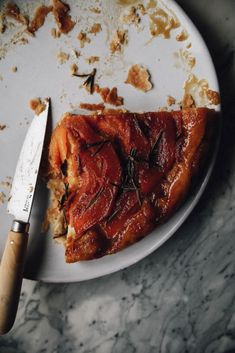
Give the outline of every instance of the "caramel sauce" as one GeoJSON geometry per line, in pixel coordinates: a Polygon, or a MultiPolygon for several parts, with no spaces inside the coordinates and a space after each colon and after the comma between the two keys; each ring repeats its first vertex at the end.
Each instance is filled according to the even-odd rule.
{"type": "Polygon", "coordinates": [[[35,33],[40,27],[42,27],[45,21],[47,15],[52,11],[53,7],[51,6],[45,6],[43,5],[39,7],[35,10],[34,17],[33,19],[28,27],[28,29],[31,33],[35,33]]]}
{"type": "Polygon", "coordinates": [[[170,38],[170,32],[174,29],[179,28],[180,24],[178,20],[175,16],[169,14],[164,10],[160,8],[157,8],[153,13],[149,15],[150,21],[150,31],[152,35],[154,37],[162,35],[165,38],[170,38]]]}

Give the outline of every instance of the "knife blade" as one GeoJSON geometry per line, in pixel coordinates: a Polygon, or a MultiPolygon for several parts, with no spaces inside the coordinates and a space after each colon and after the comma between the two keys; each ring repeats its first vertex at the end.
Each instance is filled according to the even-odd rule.
{"type": "Polygon", "coordinates": [[[8,203],[8,212],[13,215],[16,219],[25,223],[28,223],[31,211],[34,194],[42,152],[46,128],[49,105],[49,101],[45,101],[46,108],[39,116],[35,116],[29,128],[23,144],[21,152],[18,160],[10,194],[10,199],[8,203]]]}
{"type": "Polygon", "coordinates": [[[5,334],[10,330],[14,323],[19,301],[28,240],[29,220],[33,202],[44,142],[45,135],[46,131],[49,106],[49,99],[44,101],[45,109],[39,116],[35,116],[29,128],[24,141],[17,164],[10,194],[10,199],[8,205],[8,212],[12,214],[15,218],[12,224],[11,229],[8,235],[0,266],[0,334],[5,334]]]}

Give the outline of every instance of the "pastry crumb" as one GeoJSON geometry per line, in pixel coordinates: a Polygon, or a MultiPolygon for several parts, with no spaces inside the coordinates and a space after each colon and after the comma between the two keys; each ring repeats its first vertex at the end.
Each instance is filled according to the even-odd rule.
{"type": "Polygon", "coordinates": [[[86,43],[90,43],[91,41],[90,39],[85,32],[81,31],[77,36],[77,38],[80,42],[80,47],[83,48],[84,48],[84,47],[86,43]]]}
{"type": "Polygon", "coordinates": [[[60,64],[64,64],[65,62],[69,60],[70,55],[67,53],[60,51],[57,55],[57,59],[60,64]]]}
{"type": "Polygon", "coordinates": [[[188,49],[192,47],[192,43],[188,43],[190,44],[187,44],[186,48],[188,48],[188,49]]]}
{"type": "Polygon", "coordinates": [[[45,109],[46,107],[45,103],[41,102],[41,99],[39,98],[34,98],[29,101],[29,105],[30,109],[32,109],[35,113],[37,115],[41,114],[45,109]]]}
{"type": "Polygon", "coordinates": [[[142,13],[140,14],[144,15],[146,14],[146,10],[143,4],[139,3],[137,6],[137,9],[142,13]]]}
{"type": "Polygon", "coordinates": [[[206,92],[208,100],[209,98],[210,103],[215,105],[219,105],[221,101],[220,99],[220,95],[219,92],[214,91],[210,89],[209,88],[206,92]]]}
{"type": "Polygon", "coordinates": [[[60,32],[64,34],[66,34],[70,32],[74,27],[75,25],[75,21],[72,20],[70,14],[69,16],[70,7],[69,5],[65,3],[60,0],[53,0],[53,14],[57,25],[60,32]]]}
{"type": "Polygon", "coordinates": [[[14,3],[8,3],[6,7],[5,14],[5,16],[7,16],[24,25],[27,27],[29,22],[27,17],[21,14],[19,7],[14,3]]]}
{"type": "Polygon", "coordinates": [[[146,92],[152,89],[153,86],[150,80],[150,74],[147,69],[137,64],[135,64],[129,69],[128,76],[125,82],[127,84],[129,84],[138,89],[144,92],[146,92]]]}
{"type": "Polygon", "coordinates": [[[105,108],[103,103],[94,104],[92,103],[82,103],[81,101],[80,106],[80,108],[83,109],[91,111],[103,111],[104,109],[105,108]]]}
{"type": "Polygon", "coordinates": [[[0,182],[0,186],[6,189],[10,189],[12,185],[13,184],[9,181],[7,180],[2,181],[0,182]]]}
{"type": "Polygon", "coordinates": [[[91,28],[90,28],[88,32],[95,35],[101,31],[102,29],[101,24],[99,23],[94,23],[91,28]]]}
{"type": "Polygon", "coordinates": [[[4,130],[6,127],[6,125],[4,124],[0,124],[0,131],[4,130]]]}
{"type": "Polygon", "coordinates": [[[51,6],[40,5],[35,11],[34,16],[31,22],[28,26],[27,30],[31,33],[33,34],[34,33],[41,27],[42,27],[48,14],[52,11],[53,7],[51,6]]]}
{"type": "Polygon", "coordinates": [[[101,13],[101,9],[97,7],[90,7],[89,10],[94,13],[96,14],[100,14],[101,13]]]}
{"type": "Polygon", "coordinates": [[[5,16],[3,13],[0,13],[0,33],[2,34],[4,33],[6,29],[5,16]]]}
{"type": "Polygon", "coordinates": [[[122,46],[127,43],[127,31],[125,30],[116,30],[116,31],[111,41],[109,46],[111,53],[120,52],[121,52],[122,46]]]}
{"type": "Polygon", "coordinates": [[[176,40],[179,41],[183,41],[187,39],[188,38],[188,34],[186,30],[182,30],[181,33],[176,36],[176,40]]]}
{"type": "Polygon", "coordinates": [[[187,93],[185,93],[183,97],[182,102],[181,101],[182,108],[191,108],[196,106],[195,103],[195,102],[191,94],[187,93]]]}
{"type": "Polygon", "coordinates": [[[131,24],[135,24],[137,25],[140,21],[141,20],[136,7],[132,6],[132,8],[131,6],[127,13],[123,15],[122,20],[123,23],[126,24],[130,25],[131,24]]]}
{"type": "Polygon", "coordinates": [[[102,88],[98,88],[98,90],[96,86],[96,92],[99,93],[104,103],[108,103],[108,104],[116,106],[120,106],[123,105],[124,99],[123,97],[119,96],[118,95],[116,86],[111,89],[107,87],[102,88]]]}
{"type": "Polygon", "coordinates": [[[70,67],[70,71],[71,75],[73,75],[77,73],[78,71],[78,67],[74,62],[70,67]]]}
{"type": "Polygon", "coordinates": [[[6,200],[6,194],[5,193],[1,191],[0,194],[0,204],[3,204],[6,200]]]}
{"type": "Polygon", "coordinates": [[[99,61],[101,59],[97,56],[91,56],[85,60],[89,63],[87,64],[92,64],[99,61]]]}
{"type": "Polygon", "coordinates": [[[11,71],[14,73],[18,71],[16,70],[18,70],[16,66],[12,66],[14,67],[11,67],[11,71]]]}
{"type": "Polygon", "coordinates": [[[169,95],[167,98],[167,105],[170,106],[171,106],[176,103],[176,99],[173,97],[169,95]]]}
{"type": "Polygon", "coordinates": [[[50,32],[52,37],[56,39],[57,38],[59,38],[61,34],[60,31],[59,31],[55,28],[51,28],[51,31],[50,32]]]}

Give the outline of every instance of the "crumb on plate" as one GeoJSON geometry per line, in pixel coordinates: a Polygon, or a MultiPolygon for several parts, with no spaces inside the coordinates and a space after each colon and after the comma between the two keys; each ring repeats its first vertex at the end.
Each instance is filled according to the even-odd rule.
{"type": "Polygon", "coordinates": [[[127,31],[125,30],[116,30],[112,39],[109,46],[111,53],[120,52],[122,48],[122,45],[126,44],[127,40],[127,31]]]}
{"type": "Polygon", "coordinates": [[[124,99],[123,97],[119,96],[118,97],[117,88],[115,87],[111,88],[111,89],[107,87],[101,88],[97,86],[96,86],[95,90],[101,97],[104,103],[107,103],[111,105],[118,106],[123,105],[124,99]]]}
{"type": "Polygon", "coordinates": [[[190,108],[195,107],[195,102],[191,94],[187,93],[185,93],[183,97],[182,102],[181,101],[182,108],[190,108]]]}
{"type": "Polygon", "coordinates": [[[1,191],[0,194],[0,204],[3,204],[5,202],[6,198],[6,197],[5,193],[1,191]]]}
{"type": "Polygon", "coordinates": [[[89,33],[96,35],[98,33],[102,30],[101,24],[99,23],[94,23],[90,29],[89,28],[89,33]]]}
{"type": "Polygon", "coordinates": [[[168,94],[167,101],[167,105],[170,106],[176,103],[176,99],[173,97],[169,95],[168,94]]]}
{"type": "Polygon", "coordinates": [[[60,0],[53,0],[53,14],[57,25],[60,32],[64,34],[66,34],[70,32],[74,27],[75,23],[76,22],[72,20],[70,14],[69,16],[70,7],[69,5],[65,3],[60,0]]]}
{"type": "Polygon", "coordinates": [[[70,71],[71,75],[73,75],[77,73],[78,71],[78,67],[74,62],[70,67],[70,71]]]}
{"type": "Polygon", "coordinates": [[[100,14],[101,13],[101,9],[97,7],[90,7],[89,10],[94,13],[96,14],[100,14]]]}
{"type": "Polygon", "coordinates": [[[5,18],[5,14],[1,13],[0,14],[0,32],[1,34],[5,32],[6,28],[5,18]]]}
{"type": "Polygon", "coordinates": [[[91,56],[85,60],[89,63],[87,64],[92,64],[99,61],[101,59],[97,56],[91,56]]]}
{"type": "Polygon", "coordinates": [[[176,38],[177,41],[183,41],[187,39],[188,39],[188,34],[186,30],[182,30],[180,33],[180,34],[177,35],[176,38]]]}
{"type": "Polygon", "coordinates": [[[219,92],[213,91],[215,90],[208,89],[206,93],[207,95],[208,100],[209,98],[210,103],[215,105],[219,105],[221,101],[220,99],[220,95],[219,92]]]}
{"type": "Polygon", "coordinates": [[[146,92],[152,89],[153,86],[150,80],[150,74],[147,69],[137,64],[135,64],[129,69],[128,76],[125,82],[127,84],[129,84],[138,89],[144,92],[146,92]]]}
{"type": "Polygon", "coordinates": [[[57,59],[60,64],[64,64],[65,62],[69,60],[70,55],[69,54],[62,51],[60,51],[57,55],[57,59]]]}
{"type": "Polygon", "coordinates": [[[42,6],[37,7],[35,11],[34,16],[31,22],[28,26],[28,31],[32,33],[34,33],[41,27],[42,27],[49,12],[50,13],[54,7],[50,6],[40,5],[42,6]]]}
{"type": "Polygon", "coordinates": [[[41,99],[39,98],[34,98],[29,101],[29,105],[30,109],[31,109],[36,113],[34,114],[38,115],[44,111],[46,107],[45,103],[41,102],[41,99]]]}
{"type": "Polygon", "coordinates": [[[146,9],[152,9],[156,7],[157,5],[157,4],[156,0],[149,0],[149,1],[146,6],[146,9]]]}
{"type": "Polygon", "coordinates": [[[19,7],[14,3],[8,3],[6,7],[5,14],[5,15],[26,26],[28,26],[29,21],[27,17],[21,14],[19,7]]]}
{"type": "Polygon", "coordinates": [[[140,21],[141,20],[139,15],[137,11],[137,8],[134,6],[133,6],[129,8],[128,12],[124,14],[122,18],[122,22],[125,24],[138,24],[140,21]]]}
{"type": "Polygon", "coordinates": [[[14,67],[11,67],[11,71],[14,73],[18,71],[16,70],[18,70],[16,66],[12,66],[14,67]]]}
{"type": "Polygon", "coordinates": [[[4,130],[6,127],[6,125],[4,124],[0,124],[0,131],[4,130]]]}
{"type": "Polygon", "coordinates": [[[53,27],[53,29],[52,27],[50,32],[52,37],[55,38],[59,38],[61,34],[60,31],[53,27]]]}
{"type": "Polygon", "coordinates": [[[77,38],[80,42],[80,47],[83,48],[84,48],[84,47],[86,43],[90,43],[91,41],[90,39],[84,31],[81,31],[77,36],[77,38]]]}

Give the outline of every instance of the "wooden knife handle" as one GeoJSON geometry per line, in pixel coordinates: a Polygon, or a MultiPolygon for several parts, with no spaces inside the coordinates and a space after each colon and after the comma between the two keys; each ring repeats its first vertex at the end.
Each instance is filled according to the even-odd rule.
{"type": "Polygon", "coordinates": [[[8,332],[12,327],[14,323],[18,306],[22,282],[23,273],[27,247],[28,239],[28,227],[24,227],[25,231],[20,232],[16,232],[11,230],[8,235],[6,244],[4,252],[2,258],[0,268],[0,334],[2,335],[8,332]]]}

